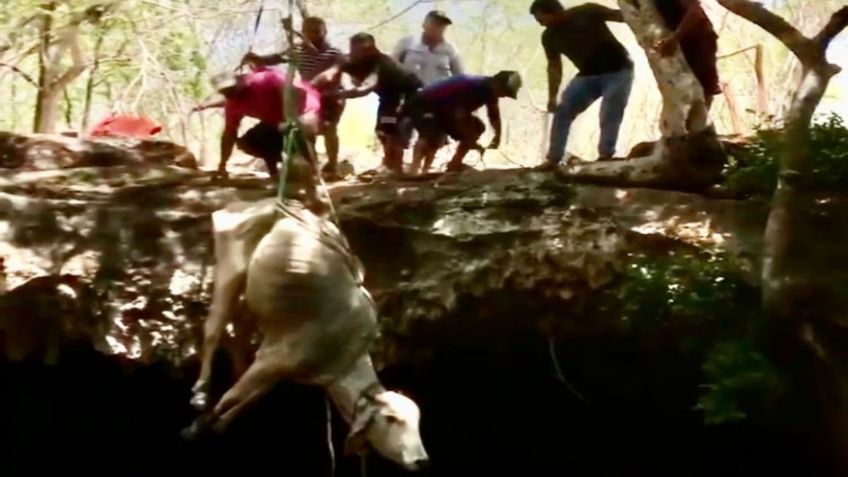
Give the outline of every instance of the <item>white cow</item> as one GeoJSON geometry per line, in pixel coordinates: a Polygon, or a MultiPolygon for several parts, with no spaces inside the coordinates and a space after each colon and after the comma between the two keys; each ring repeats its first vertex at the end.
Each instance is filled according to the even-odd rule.
{"type": "MultiPolygon", "coordinates": [[[[186,432],[189,436],[208,428],[223,430],[243,409],[259,400],[281,379],[323,387],[351,428],[345,447],[347,453],[363,453],[368,443],[380,454],[410,470],[418,470],[429,462],[419,431],[420,412],[415,402],[399,393],[388,391],[380,384],[369,355],[369,348],[378,333],[375,305],[362,284],[362,268],[336,226],[291,200],[284,209],[277,209],[275,198],[251,205],[237,204],[214,213],[215,254],[217,261],[212,306],[204,328],[200,376],[193,389],[192,405],[208,411],[208,391],[213,354],[220,344],[227,324],[238,315],[253,314],[262,339],[253,362],[213,408],[197,420],[186,432]],[[242,295],[246,310],[238,306],[242,295]]],[[[236,321],[237,333],[249,337],[249,333],[236,321]]]]}

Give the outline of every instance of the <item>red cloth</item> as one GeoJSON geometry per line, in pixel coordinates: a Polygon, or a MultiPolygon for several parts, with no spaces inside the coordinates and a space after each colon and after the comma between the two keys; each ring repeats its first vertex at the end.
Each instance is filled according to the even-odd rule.
{"type": "Polygon", "coordinates": [[[162,129],[161,125],[150,119],[146,118],[127,115],[118,115],[110,114],[90,129],[89,136],[116,136],[140,138],[147,139],[159,133],[162,129]]]}
{"type": "MultiPolygon", "coordinates": [[[[282,92],[286,82],[286,74],[279,70],[270,68],[259,68],[247,76],[245,92],[240,96],[227,99],[225,105],[226,131],[231,133],[237,131],[241,121],[244,117],[252,117],[262,122],[276,125],[282,123],[284,119],[283,98],[282,92]]],[[[299,114],[312,113],[321,114],[321,97],[320,92],[306,82],[296,79],[293,84],[305,94],[304,104],[299,105],[299,114]]]]}

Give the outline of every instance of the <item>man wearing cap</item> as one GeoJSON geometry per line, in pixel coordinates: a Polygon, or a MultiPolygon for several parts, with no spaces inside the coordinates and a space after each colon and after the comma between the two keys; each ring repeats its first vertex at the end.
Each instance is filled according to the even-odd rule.
{"type": "Polygon", "coordinates": [[[535,0],[529,11],[545,29],[542,35],[542,42],[548,61],[549,98],[548,111],[554,114],[546,167],[555,167],[563,160],[572,122],[601,97],[599,159],[611,159],[615,152],[621,124],[631,91],[634,76],[633,63],[627,51],[611,32],[605,22],[624,22],[621,10],[614,10],[595,3],[588,3],[566,9],[556,0],[535,0]],[[562,56],[566,57],[578,68],[578,74],[563,91],[559,103],[557,99],[563,76],[562,56]]]}
{"type": "MultiPolygon", "coordinates": [[[[275,69],[261,67],[248,74],[224,73],[213,78],[213,86],[225,99],[193,108],[194,112],[210,108],[223,107],[225,115],[225,125],[221,140],[221,150],[218,171],[219,176],[226,176],[226,165],[231,156],[235,146],[249,155],[263,159],[272,178],[276,178],[278,173],[277,164],[282,155],[284,138],[279,126],[285,121],[284,112],[284,90],[286,83],[286,73],[275,69]],[[258,119],[259,123],[240,137],[238,135],[240,123],[246,117],[258,119]]],[[[319,92],[308,83],[296,79],[293,84],[296,98],[299,125],[308,140],[313,140],[319,129],[321,110],[321,97],[319,92]]],[[[311,161],[314,168],[314,157],[307,157],[311,161]]]]}
{"type": "Polygon", "coordinates": [[[501,122],[499,99],[503,97],[516,98],[522,83],[520,75],[513,71],[503,71],[493,76],[480,76],[460,75],[437,82],[421,90],[410,102],[407,108],[421,139],[415,147],[412,173],[418,173],[423,158],[423,172],[428,172],[436,152],[444,143],[448,135],[459,142],[456,152],[447,167],[448,172],[459,172],[465,168],[462,162],[471,149],[482,149],[477,142],[486,129],[482,121],[474,116],[474,112],[485,105],[489,121],[494,131],[494,136],[489,148],[494,149],[499,148],[501,137],[501,122]]]}
{"type": "Polygon", "coordinates": [[[421,35],[410,35],[400,40],[395,47],[391,56],[397,61],[416,73],[425,85],[429,85],[441,80],[464,73],[463,63],[455,47],[445,39],[445,31],[452,23],[451,19],[442,11],[435,10],[428,13],[423,24],[423,31],[421,35]]]}
{"type": "Polygon", "coordinates": [[[355,87],[349,90],[324,92],[325,97],[347,99],[363,97],[375,92],[379,98],[376,131],[384,149],[383,167],[392,172],[402,172],[404,150],[408,147],[411,134],[411,126],[401,115],[401,109],[405,102],[423,86],[421,80],[413,73],[379,50],[373,36],[367,33],[359,33],[350,38],[350,57],[342,63],[321,74],[312,83],[320,89],[325,81],[336,82],[342,73],[346,73],[353,81],[355,87]]]}

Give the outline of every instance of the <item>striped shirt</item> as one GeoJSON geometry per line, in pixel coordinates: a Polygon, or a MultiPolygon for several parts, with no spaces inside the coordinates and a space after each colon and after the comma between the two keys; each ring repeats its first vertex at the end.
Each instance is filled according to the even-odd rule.
{"type": "Polygon", "coordinates": [[[294,49],[294,55],[297,62],[298,70],[301,76],[304,81],[310,81],[320,74],[336,64],[342,59],[343,55],[340,50],[330,45],[326,44],[317,51],[308,48],[301,44],[297,44],[294,49]]]}

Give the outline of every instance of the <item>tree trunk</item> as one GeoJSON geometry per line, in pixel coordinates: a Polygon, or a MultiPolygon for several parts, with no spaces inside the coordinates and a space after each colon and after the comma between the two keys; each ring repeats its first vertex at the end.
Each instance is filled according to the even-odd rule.
{"type": "Polygon", "coordinates": [[[36,133],[44,132],[46,128],[44,119],[45,95],[49,85],[52,81],[48,65],[49,61],[49,51],[51,40],[51,32],[53,25],[53,18],[52,14],[56,6],[55,2],[49,2],[42,7],[46,12],[42,14],[40,19],[41,41],[38,62],[39,66],[38,87],[34,114],[33,129],[36,133]]]}
{"type": "Polygon", "coordinates": [[[784,143],[779,161],[779,180],[766,230],[762,274],[764,311],[769,319],[771,347],[790,379],[793,393],[806,405],[802,434],[813,436],[815,448],[822,453],[822,468],[810,474],[842,476],[848,475],[848,315],[848,297],[845,292],[848,282],[848,251],[824,252],[821,241],[841,243],[848,241],[848,193],[822,190],[815,182],[809,130],[813,116],[832,78],[841,70],[827,62],[826,53],[831,40],[848,26],[848,7],[842,7],[816,37],[808,38],[791,25],[759,4],[746,0],[718,0],[726,8],[763,28],[787,46],[802,64],[802,76],[786,118],[784,143]]]}
{"type": "Polygon", "coordinates": [[[81,133],[85,133],[88,129],[90,123],[91,107],[95,85],[96,76],[98,72],[101,58],[100,58],[103,41],[105,35],[102,32],[98,34],[94,49],[94,61],[91,69],[89,73],[86,85],[83,109],[82,117],[80,127],[81,133]]]}
{"type": "Polygon", "coordinates": [[[714,184],[719,178],[726,157],[712,125],[709,121],[702,87],[694,75],[679,49],[672,56],[664,57],[658,54],[653,47],[658,40],[670,34],[651,0],[618,0],[619,5],[626,21],[634,33],[640,45],[645,51],[663,99],[663,107],[660,120],[661,140],[656,143],[649,155],[628,160],[578,165],[570,169],[570,175],[585,180],[614,184],[637,185],[690,190],[700,190],[714,184]]]}

